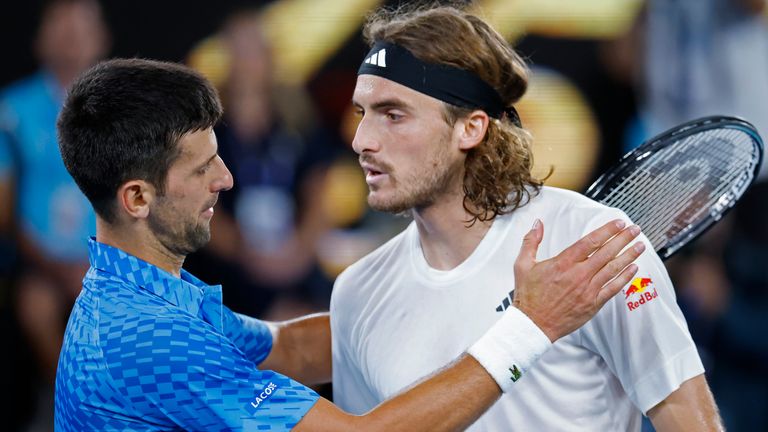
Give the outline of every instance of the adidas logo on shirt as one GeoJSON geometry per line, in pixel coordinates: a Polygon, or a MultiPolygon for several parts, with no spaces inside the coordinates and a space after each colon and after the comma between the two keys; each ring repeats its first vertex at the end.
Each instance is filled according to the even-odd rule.
{"type": "Polygon", "coordinates": [[[512,302],[513,296],[514,291],[510,291],[507,297],[503,299],[503,300],[499,306],[497,306],[496,311],[498,312],[502,312],[509,308],[512,302]]]}
{"type": "Polygon", "coordinates": [[[386,49],[382,49],[375,53],[364,60],[364,63],[369,64],[376,65],[382,67],[386,67],[386,49]]]}

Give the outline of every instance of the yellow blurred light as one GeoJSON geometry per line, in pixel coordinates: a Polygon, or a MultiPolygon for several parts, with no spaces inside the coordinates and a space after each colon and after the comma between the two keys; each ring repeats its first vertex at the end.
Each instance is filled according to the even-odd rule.
{"type": "Polygon", "coordinates": [[[555,37],[592,38],[608,38],[615,37],[627,31],[641,8],[644,0],[537,0],[533,1],[515,0],[477,0],[475,11],[481,15],[504,36],[512,40],[526,33],[538,34],[555,37]]]}
{"type": "Polygon", "coordinates": [[[304,83],[319,69],[330,56],[334,53],[353,35],[359,30],[368,11],[379,5],[382,0],[282,0],[270,4],[264,11],[265,32],[273,47],[276,66],[276,79],[283,84],[292,85],[304,83]]]}
{"type": "Polygon", "coordinates": [[[220,88],[226,79],[229,71],[230,63],[230,55],[218,33],[208,37],[201,41],[191,50],[187,59],[187,64],[194,69],[201,73],[216,86],[220,88]]]}
{"type": "Polygon", "coordinates": [[[550,167],[554,167],[554,172],[545,184],[577,191],[583,190],[592,175],[597,159],[599,148],[599,135],[595,117],[579,89],[564,77],[552,71],[536,68],[532,72],[529,90],[517,106],[524,127],[532,133],[533,137],[534,168],[533,173],[541,178],[549,172],[550,167]]]}
{"type": "Polygon", "coordinates": [[[367,210],[367,203],[366,198],[368,192],[362,170],[354,158],[343,158],[338,160],[330,167],[326,176],[323,194],[323,206],[326,216],[333,226],[342,227],[359,220],[367,210]]]}

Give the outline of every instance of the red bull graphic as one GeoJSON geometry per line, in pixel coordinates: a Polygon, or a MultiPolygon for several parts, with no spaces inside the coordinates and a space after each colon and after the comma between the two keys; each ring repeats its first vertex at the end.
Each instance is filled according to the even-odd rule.
{"type": "Polygon", "coordinates": [[[651,283],[652,282],[650,278],[635,278],[630,285],[630,286],[625,292],[625,299],[631,295],[636,293],[640,293],[644,292],[651,283]]]}
{"type": "Polygon", "coordinates": [[[630,311],[634,310],[658,297],[658,294],[650,278],[634,278],[625,292],[625,300],[627,300],[627,306],[630,311]],[[633,296],[632,300],[629,296],[633,296]]]}

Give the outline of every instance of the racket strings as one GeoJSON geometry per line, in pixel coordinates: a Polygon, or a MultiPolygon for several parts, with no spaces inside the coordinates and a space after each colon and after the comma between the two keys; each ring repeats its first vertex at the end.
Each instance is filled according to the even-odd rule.
{"type": "Polygon", "coordinates": [[[700,132],[687,137],[656,152],[650,152],[643,155],[642,168],[634,168],[617,180],[615,184],[600,201],[604,204],[624,210],[633,221],[641,226],[656,250],[677,242],[679,238],[691,234],[701,220],[711,216],[718,218],[720,213],[731,206],[749,184],[752,177],[757,158],[752,138],[746,133],[736,129],[720,129],[700,132]]]}
{"type": "Polygon", "coordinates": [[[643,190],[655,190],[659,192],[652,194],[645,194],[638,196],[627,195],[624,201],[615,206],[622,206],[631,218],[642,226],[644,231],[655,246],[660,243],[669,231],[669,227],[679,227],[681,223],[675,221],[677,215],[686,203],[681,199],[671,199],[671,197],[688,196],[698,188],[694,182],[681,182],[673,178],[657,177],[651,181],[648,181],[637,187],[643,188],[643,190]],[[654,199],[648,199],[649,195],[654,199]]]}
{"type": "Polygon", "coordinates": [[[628,210],[637,214],[637,218],[646,221],[655,244],[665,241],[670,241],[690,226],[692,221],[705,216],[709,201],[713,196],[717,196],[721,191],[712,188],[707,181],[716,178],[722,178],[727,169],[712,169],[712,165],[708,165],[704,159],[691,160],[687,161],[683,165],[672,167],[667,175],[659,176],[660,180],[665,182],[657,199],[652,205],[632,208],[628,210]],[[716,174],[710,171],[721,171],[716,174]]]}
{"type": "MultiPolygon", "coordinates": [[[[699,160],[690,161],[679,167],[671,169],[669,175],[662,177],[664,179],[670,179],[664,192],[666,195],[678,199],[662,202],[658,206],[649,207],[653,210],[644,214],[640,208],[638,217],[651,221],[655,220],[663,222],[652,227],[654,242],[673,241],[674,237],[681,233],[690,226],[691,222],[706,216],[707,209],[711,207],[715,198],[726,191],[711,187],[716,180],[728,182],[726,178],[729,172],[722,160],[716,162],[709,165],[703,162],[707,160],[697,159],[699,160]],[[694,171],[698,176],[692,178],[689,171],[694,171]],[[686,176],[680,174],[684,171],[689,172],[686,176]],[[665,227],[670,227],[666,231],[662,230],[665,227]],[[666,214],[666,218],[658,216],[666,214]],[[711,171],[709,167],[717,168],[711,171]]],[[[704,155],[699,157],[709,158],[721,156],[708,150],[704,155]]]]}
{"type": "MultiPolygon", "coordinates": [[[[671,226],[677,226],[681,224],[675,222],[677,212],[669,209],[680,209],[684,204],[682,197],[689,197],[700,185],[691,181],[683,182],[679,180],[679,173],[684,166],[672,166],[667,175],[650,174],[653,167],[659,167],[655,164],[647,170],[638,171],[614,191],[614,197],[609,196],[607,200],[612,200],[610,205],[622,208],[635,222],[640,223],[646,234],[654,244],[658,244],[660,237],[665,234],[662,230],[671,226]],[[646,193],[654,190],[653,194],[646,193]]],[[[689,169],[696,167],[702,172],[707,169],[707,165],[699,161],[689,161],[684,167],[689,169]]]]}
{"type": "MultiPolygon", "coordinates": [[[[616,205],[646,222],[645,230],[655,233],[654,241],[660,241],[662,235],[668,238],[677,234],[688,226],[688,222],[700,215],[706,208],[707,195],[701,187],[703,181],[712,177],[721,179],[728,173],[728,169],[722,169],[729,163],[724,153],[717,150],[717,146],[707,145],[695,151],[701,152],[699,158],[685,161],[683,152],[677,151],[659,155],[658,160],[649,165],[647,170],[640,171],[629,185],[633,190],[655,191],[655,194],[643,194],[643,200],[636,200],[634,194],[624,194],[623,199],[618,201],[616,205]],[[649,201],[648,196],[655,197],[649,201]]],[[[690,141],[679,144],[683,150],[691,150],[685,146],[690,146],[690,141]]]]}

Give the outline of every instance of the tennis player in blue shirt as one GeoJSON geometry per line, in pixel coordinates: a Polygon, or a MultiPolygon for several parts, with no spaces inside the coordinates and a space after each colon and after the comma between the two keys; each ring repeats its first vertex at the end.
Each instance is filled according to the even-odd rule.
{"type": "Polygon", "coordinates": [[[581,326],[634,275],[635,247],[622,252],[636,234],[618,222],[608,223],[551,260],[534,261],[544,228],[537,223],[524,240],[517,268],[515,307],[510,307],[501,320],[451,365],[362,416],[348,415],[294,379],[310,384],[331,380],[330,334],[327,315],[315,315],[284,323],[267,323],[237,314],[222,305],[222,287],[206,285],[181,268],[185,257],[204,245],[210,238],[209,225],[219,193],[231,188],[234,180],[217,153],[217,143],[212,128],[223,112],[216,92],[203,77],[181,65],[136,59],[99,63],[77,80],[70,91],[58,121],[61,151],[65,165],[97,213],[96,237],[90,240],[90,267],[68,323],[56,377],[55,427],[60,431],[115,430],[398,431],[464,430],[499,398],[554,341],[581,326]]]}

